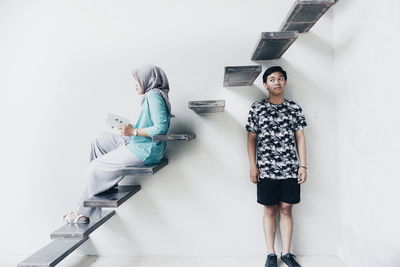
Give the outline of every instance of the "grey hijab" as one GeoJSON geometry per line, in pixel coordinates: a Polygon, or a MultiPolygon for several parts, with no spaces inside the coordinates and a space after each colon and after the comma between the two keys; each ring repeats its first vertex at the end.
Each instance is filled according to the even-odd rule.
{"type": "Polygon", "coordinates": [[[139,83],[145,92],[145,96],[142,101],[142,104],[148,92],[154,91],[161,95],[164,99],[168,109],[170,116],[171,114],[171,106],[168,95],[169,89],[169,85],[168,80],[163,70],[157,66],[151,65],[144,65],[133,71],[133,76],[139,83]]]}

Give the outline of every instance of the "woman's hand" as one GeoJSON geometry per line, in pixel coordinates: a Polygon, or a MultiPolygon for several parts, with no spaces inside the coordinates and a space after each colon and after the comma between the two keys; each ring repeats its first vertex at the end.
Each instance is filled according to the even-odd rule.
{"type": "Polygon", "coordinates": [[[298,183],[300,184],[304,184],[302,183],[306,182],[307,176],[307,169],[306,169],[302,167],[300,167],[298,171],[298,183]]]}
{"type": "Polygon", "coordinates": [[[250,170],[250,181],[254,183],[258,183],[259,181],[259,169],[256,167],[251,167],[250,170]]]}
{"type": "Polygon", "coordinates": [[[130,124],[128,125],[122,126],[120,129],[120,134],[124,136],[131,136],[133,135],[133,131],[134,129],[132,125],[130,124]]]}

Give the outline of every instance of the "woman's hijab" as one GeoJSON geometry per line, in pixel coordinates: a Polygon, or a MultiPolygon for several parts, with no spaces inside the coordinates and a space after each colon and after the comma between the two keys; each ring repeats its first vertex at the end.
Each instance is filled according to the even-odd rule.
{"type": "MultiPolygon", "coordinates": [[[[169,95],[168,97],[169,89],[169,85],[168,80],[163,70],[157,66],[151,65],[144,65],[139,68],[133,71],[133,75],[145,92],[145,96],[146,98],[147,93],[151,91],[155,91],[163,97],[167,106],[170,116],[171,114],[171,105],[169,101],[169,95]]],[[[145,98],[143,98],[143,102],[144,100],[145,98]]]]}

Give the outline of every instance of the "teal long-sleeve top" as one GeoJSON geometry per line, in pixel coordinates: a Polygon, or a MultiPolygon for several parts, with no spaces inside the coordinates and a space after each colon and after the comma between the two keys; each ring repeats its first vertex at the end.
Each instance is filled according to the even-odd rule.
{"type": "Polygon", "coordinates": [[[163,157],[166,149],[166,142],[153,142],[151,136],[163,134],[167,134],[170,124],[170,115],[165,102],[162,96],[156,92],[149,91],[146,95],[145,99],[142,105],[140,114],[136,122],[132,127],[142,129],[150,137],[136,136],[132,136],[127,146],[132,152],[136,156],[147,164],[152,164],[159,163],[163,157]]]}

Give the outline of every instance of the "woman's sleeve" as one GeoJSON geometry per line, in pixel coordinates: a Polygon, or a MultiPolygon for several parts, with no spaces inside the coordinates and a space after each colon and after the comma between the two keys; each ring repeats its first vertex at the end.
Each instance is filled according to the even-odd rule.
{"type": "Polygon", "coordinates": [[[148,93],[147,98],[149,106],[149,110],[151,118],[154,124],[153,126],[149,127],[143,129],[148,136],[152,137],[155,135],[167,134],[169,126],[169,112],[162,96],[156,92],[148,93]]]}

